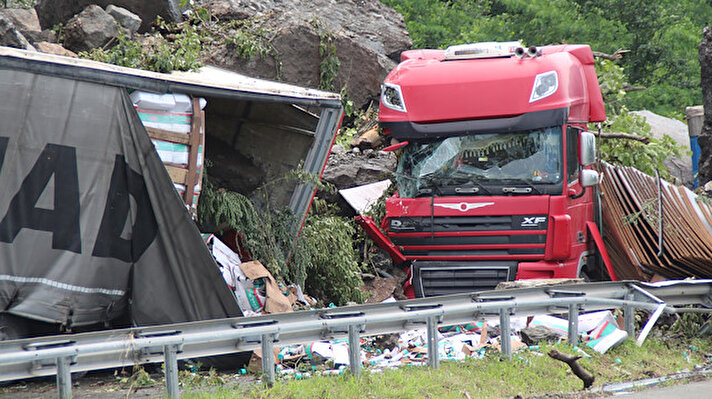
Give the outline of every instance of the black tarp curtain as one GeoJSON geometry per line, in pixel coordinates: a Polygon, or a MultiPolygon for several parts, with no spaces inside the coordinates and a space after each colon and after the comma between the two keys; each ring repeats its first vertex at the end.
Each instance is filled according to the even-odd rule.
{"type": "Polygon", "coordinates": [[[239,310],[157,154],[124,88],[0,68],[0,310],[38,320],[75,326],[109,321],[128,315],[135,326],[239,316],[239,310]]]}

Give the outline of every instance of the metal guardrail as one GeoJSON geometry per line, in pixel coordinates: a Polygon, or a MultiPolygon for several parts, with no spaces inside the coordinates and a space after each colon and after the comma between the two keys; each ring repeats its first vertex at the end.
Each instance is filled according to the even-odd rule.
{"type": "MultiPolygon", "coordinates": [[[[438,368],[437,343],[437,326],[466,323],[489,317],[499,317],[502,336],[511,336],[509,317],[516,315],[521,316],[568,313],[570,343],[578,340],[578,315],[580,311],[623,308],[626,331],[634,336],[633,316],[635,308],[671,312],[681,311],[676,305],[701,305],[712,308],[712,279],[653,285],[630,281],[574,284],[462,294],[385,303],[267,315],[258,317],[225,319],[17,340],[0,342],[0,382],[41,376],[56,375],[59,398],[71,398],[71,373],[149,363],[165,362],[166,384],[168,396],[179,397],[177,360],[218,355],[261,349],[263,378],[270,385],[275,379],[273,348],[275,343],[286,345],[327,339],[348,338],[351,374],[358,375],[361,371],[359,336],[384,334],[425,327],[427,331],[428,365],[438,368]]],[[[511,358],[510,340],[502,340],[502,353],[511,358]]]]}

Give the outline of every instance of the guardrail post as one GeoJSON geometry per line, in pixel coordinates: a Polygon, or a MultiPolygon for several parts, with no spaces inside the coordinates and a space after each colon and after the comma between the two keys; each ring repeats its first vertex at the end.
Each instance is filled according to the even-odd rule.
{"type": "MultiPolygon", "coordinates": [[[[635,339],[635,322],[634,324],[635,307],[628,305],[624,305],[624,321],[625,329],[628,334],[628,339],[635,339]]],[[[625,299],[631,302],[634,298],[633,293],[628,293],[625,299]]]]}
{"type": "Polygon", "coordinates": [[[177,355],[178,349],[177,345],[166,345],[164,348],[164,356],[165,374],[167,394],[169,398],[174,399],[179,398],[179,389],[178,372],[177,355]]]}
{"type": "Polygon", "coordinates": [[[356,325],[349,325],[348,328],[349,352],[350,370],[352,375],[356,376],[360,375],[361,371],[360,348],[360,326],[356,325]]]}
{"type": "Polygon", "coordinates": [[[58,397],[61,399],[71,399],[72,395],[72,383],[70,366],[72,359],[71,357],[61,357],[57,359],[56,363],[57,369],[57,374],[56,381],[58,392],[58,397]]]}
{"type": "Polygon", "coordinates": [[[509,359],[511,359],[512,350],[511,349],[511,335],[510,316],[511,308],[500,308],[500,330],[501,350],[504,355],[509,359]]]}
{"type": "Polygon", "coordinates": [[[439,367],[438,338],[438,333],[437,328],[438,324],[436,316],[431,316],[427,318],[427,324],[426,328],[427,332],[428,356],[428,364],[430,367],[437,368],[439,367]]]}
{"type": "Polygon", "coordinates": [[[263,334],[261,338],[262,360],[262,372],[264,381],[268,386],[272,386],[275,380],[275,376],[274,351],[273,352],[275,338],[274,334],[263,334]]]}
{"type": "Polygon", "coordinates": [[[569,305],[568,314],[568,342],[572,345],[577,345],[579,340],[579,327],[578,323],[579,311],[579,303],[573,303],[569,305]]]}

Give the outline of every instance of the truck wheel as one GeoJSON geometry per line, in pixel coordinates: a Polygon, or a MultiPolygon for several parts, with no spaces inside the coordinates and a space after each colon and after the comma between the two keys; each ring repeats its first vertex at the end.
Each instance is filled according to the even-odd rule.
{"type": "Polygon", "coordinates": [[[588,256],[587,262],[582,268],[581,272],[582,276],[581,277],[585,274],[588,279],[587,281],[602,281],[606,280],[605,267],[601,258],[597,252],[588,256]]]}

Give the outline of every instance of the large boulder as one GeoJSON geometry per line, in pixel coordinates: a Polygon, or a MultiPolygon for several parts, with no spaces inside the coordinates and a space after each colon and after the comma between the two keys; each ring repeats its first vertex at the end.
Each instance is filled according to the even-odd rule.
{"type": "Polygon", "coordinates": [[[54,43],[43,41],[35,42],[34,46],[35,46],[38,51],[51,54],[76,58],[77,54],[65,48],[61,45],[54,43]]]}
{"type": "Polygon", "coordinates": [[[138,31],[141,25],[142,21],[140,17],[135,14],[124,8],[111,5],[106,6],[106,12],[114,18],[127,32],[129,37],[138,31]]]}
{"type": "Polygon", "coordinates": [[[381,83],[389,71],[395,66],[401,52],[410,48],[412,43],[407,33],[402,16],[377,0],[259,0],[240,0],[220,1],[214,0],[202,4],[218,18],[229,19],[249,19],[257,31],[269,36],[261,38],[269,47],[268,55],[254,55],[248,59],[241,55],[237,48],[230,45],[214,49],[207,62],[251,76],[269,79],[278,79],[291,83],[318,89],[325,79],[334,78],[330,88],[337,91],[346,86],[350,98],[359,107],[378,97],[381,83]],[[335,68],[337,58],[340,66],[335,68]]]}
{"type": "Polygon", "coordinates": [[[95,4],[105,8],[110,4],[124,8],[139,16],[142,21],[140,28],[141,33],[149,30],[151,23],[155,21],[157,16],[161,16],[164,20],[179,22],[182,18],[182,14],[180,6],[180,0],[37,0],[36,9],[42,29],[49,29],[58,24],[64,24],[74,15],[80,12],[86,7],[91,4],[95,4]]]}
{"type": "Polygon", "coordinates": [[[361,152],[347,151],[340,146],[334,146],[326,165],[322,179],[334,185],[339,189],[354,187],[383,180],[390,177],[396,168],[397,162],[397,158],[393,152],[367,150],[362,153],[361,152]]]}
{"type": "Polygon", "coordinates": [[[109,41],[119,35],[119,29],[114,18],[100,7],[96,5],[90,5],[81,12],[68,21],[64,31],[64,46],[69,49],[75,52],[86,51],[106,45],[109,41]]]}
{"type": "Polygon", "coordinates": [[[683,184],[691,188],[693,185],[692,160],[689,154],[691,150],[690,142],[690,138],[687,125],[679,120],[665,117],[644,109],[643,111],[632,111],[633,114],[643,117],[651,128],[652,135],[657,139],[661,139],[665,135],[670,136],[681,149],[679,156],[668,159],[664,163],[667,168],[678,183],[683,184]]]}
{"type": "Polygon", "coordinates": [[[0,16],[4,16],[13,24],[15,29],[31,42],[33,42],[39,38],[41,34],[41,29],[37,15],[34,9],[12,8],[5,9],[0,9],[0,16]]]}
{"type": "Polygon", "coordinates": [[[15,26],[9,17],[0,14],[0,45],[4,46],[30,50],[35,50],[35,49],[19,30],[15,26]]]}
{"type": "Polygon", "coordinates": [[[701,67],[701,84],[703,97],[704,113],[704,121],[702,130],[698,138],[698,143],[700,147],[700,156],[698,176],[700,185],[712,180],[712,25],[703,29],[703,38],[699,47],[699,59],[701,67]]]}

